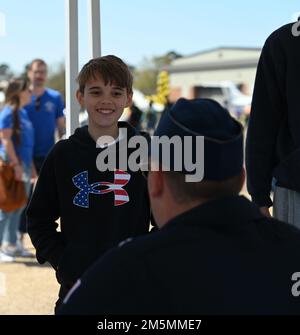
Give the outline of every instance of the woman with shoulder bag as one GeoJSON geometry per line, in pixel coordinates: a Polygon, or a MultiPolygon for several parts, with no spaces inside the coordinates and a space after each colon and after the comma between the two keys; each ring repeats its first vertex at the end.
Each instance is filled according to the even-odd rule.
{"type": "MultiPolygon", "coordinates": [[[[6,96],[5,105],[0,114],[0,158],[3,162],[8,163],[13,167],[14,177],[16,180],[24,182],[26,192],[28,195],[30,189],[31,177],[35,177],[35,170],[32,161],[34,138],[34,131],[26,111],[23,107],[30,102],[31,96],[29,88],[29,84],[27,80],[21,78],[19,79],[13,79],[9,84],[6,90],[6,96]]],[[[0,262],[10,262],[14,261],[14,256],[19,254],[17,242],[17,234],[20,220],[20,216],[25,205],[24,206],[9,212],[4,210],[0,210],[0,242],[1,246],[0,253],[0,262]]]]}

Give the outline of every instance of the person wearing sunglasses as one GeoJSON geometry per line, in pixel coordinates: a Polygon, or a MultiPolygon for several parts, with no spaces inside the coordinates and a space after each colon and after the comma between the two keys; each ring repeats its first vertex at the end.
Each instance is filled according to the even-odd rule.
{"type": "Polygon", "coordinates": [[[61,138],[65,131],[64,104],[61,94],[57,91],[45,86],[47,78],[47,64],[41,59],[35,59],[29,64],[27,74],[30,81],[30,88],[32,92],[31,102],[24,107],[27,111],[35,130],[34,162],[38,173],[45,158],[55,143],[55,133],[58,129],[59,138],[61,138]]]}

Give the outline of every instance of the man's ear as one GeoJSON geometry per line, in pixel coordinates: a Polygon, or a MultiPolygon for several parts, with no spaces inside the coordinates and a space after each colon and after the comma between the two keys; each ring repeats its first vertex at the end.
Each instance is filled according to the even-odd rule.
{"type": "Polygon", "coordinates": [[[164,185],[163,180],[163,176],[161,171],[150,171],[148,175],[148,191],[150,198],[152,198],[159,197],[163,192],[164,185]]]}
{"type": "Polygon", "coordinates": [[[132,104],[133,93],[129,93],[127,97],[127,100],[126,107],[130,107],[132,104]]]}
{"type": "Polygon", "coordinates": [[[82,92],[78,89],[76,92],[76,96],[77,100],[81,107],[82,109],[84,106],[84,97],[82,92]]]}

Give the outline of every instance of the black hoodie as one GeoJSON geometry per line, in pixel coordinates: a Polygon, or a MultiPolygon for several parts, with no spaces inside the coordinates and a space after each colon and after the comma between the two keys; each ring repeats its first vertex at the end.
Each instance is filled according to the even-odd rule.
{"type": "MultiPolygon", "coordinates": [[[[41,170],[40,175],[27,212],[28,220],[28,231],[36,251],[36,256],[39,263],[49,262],[57,272],[57,278],[62,286],[68,287],[102,254],[109,248],[130,237],[144,234],[149,231],[150,215],[150,208],[146,181],[141,172],[121,171],[112,171],[100,172],[96,166],[96,157],[103,149],[97,148],[94,140],[90,137],[87,127],[77,129],[69,139],[58,142],[48,156],[41,170]],[[60,217],[60,233],[56,230],[58,225],[55,221],[60,217]],[[115,190],[114,185],[120,183],[124,186],[115,190]],[[108,185],[100,185],[100,182],[108,182],[108,185]],[[108,192],[100,194],[99,190],[105,190],[108,192]]],[[[119,122],[119,128],[127,128],[128,138],[138,134],[135,129],[123,122],[119,122]]],[[[133,151],[128,148],[128,155],[133,151]]],[[[118,153],[118,143],[116,149],[118,153]]]]}
{"type": "Polygon", "coordinates": [[[293,190],[300,191],[300,115],[300,36],[296,37],[292,33],[292,23],[278,29],[269,36],[264,45],[258,66],[253,97],[247,138],[246,155],[247,178],[248,190],[254,202],[260,206],[271,206],[272,202],[270,198],[271,184],[273,176],[277,181],[277,185],[293,190]]]}

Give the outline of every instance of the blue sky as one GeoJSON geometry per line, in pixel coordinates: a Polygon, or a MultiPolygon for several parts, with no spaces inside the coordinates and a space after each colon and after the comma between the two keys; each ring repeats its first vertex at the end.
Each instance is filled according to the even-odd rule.
{"type": "MultiPolygon", "coordinates": [[[[113,0],[101,0],[102,54],[116,54],[132,65],[140,65],[144,57],[164,54],[168,51],[173,50],[185,55],[220,46],[261,47],[269,34],[274,30],[282,25],[292,21],[293,14],[300,11],[300,0],[253,0],[249,1],[225,0],[113,0]]],[[[64,61],[65,50],[64,35],[64,0],[0,0],[0,11],[5,17],[5,36],[0,36],[0,63],[7,63],[17,74],[33,58],[39,57],[44,59],[52,66],[64,61]]],[[[88,59],[87,16],[87,0],[78,0],[79,6],[79,43],[80,49],[79,58],[81,67],[88,59]]]]}

